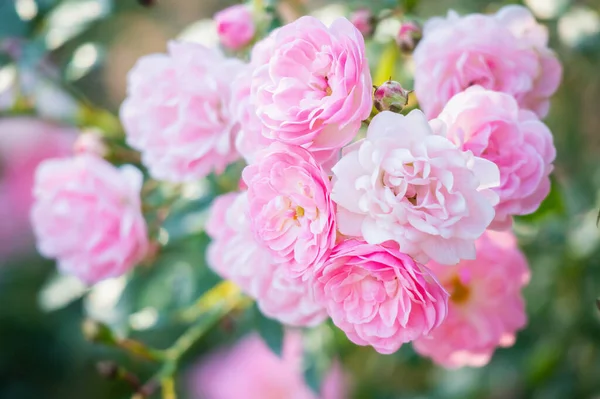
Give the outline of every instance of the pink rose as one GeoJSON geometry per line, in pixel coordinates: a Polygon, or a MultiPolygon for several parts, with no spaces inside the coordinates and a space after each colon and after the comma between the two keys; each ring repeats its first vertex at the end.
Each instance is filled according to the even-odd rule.
{"type": "Polygon", "coordinates": [[[339,232],[347,236],[362,237],[370,244],[378,244],[390,240],[396,241],[402,250],[420,262],[426,262],[431,258],[440,263],[455,264],[461,259],[473,259],[475,255],[474,243],[483,233],[494,218],[494,207],[498,199],[496,194],[488,188],[499,184],[498,168],[492,162],[476,157],[459,149],[443,135],[443,127],[441,121],[432,121],[432,126],[441,131],[435,134],[422,112],[415,110],[405,116],[386,111],[374,117],[368,129],[366,138],[349,146],[341,160],[333,168],[334,177],[331,197],[337,204],[337,220],[339,232]]]}
{"type": "Polygon", "coordinates": [[[252,91],[258,116],[264,124],[263,135],[289,144],[300,145],[314,152],[318,161],[326,161],[342,147],[352,140],[360,127],[361,121],[369,117],[372,106],[372,84],[362,35],[347,19],[339,18],[328,28],[315,18],[305,16],[273,32],[253,53],[253,62],[258,66],[252,82],[252,91]],[[263,65],[258,60],[269,61],[263,65]]]}
{"type": "Polygon", "coordinates": [[[451,11],[446,18],[434,18],[425,24],[423,38],[414,52],[415,72],[415,90],[421,107],[429,117],[436,117],[451,97],[473,85],[480,85],[487,89],[504,92],[515,97],[521,106],[536,112],[540,117],[544,117],[549,111],[549,98],[558,88],[561,78],[561,66],[553,52],[547,47],[548,35],[545,27],[537,23],[527,8],[513,5],[504,7],[495,15],[472,14],[462,17],[451,11]]]}
{"type": "Polygon", "coordinates": [[[198,367],[193,370],[189,376],[191,398],[200,399],[302,399],[347,399],[344,375],[339,363],[335,362],[325,376],[320,395],[316,395],[306,384],[303,377],[302,358],[303,347],[300,333],[289,331],[285,333],[282,357],[278,357],[269,349],[258,335],[251,335],[244,338],[232,348],[217,351],[203,360],[198,367]]]}
{"type": "Polygon", "coordinates": [[[128,271],[144,258],[148,248],[148,241],[145,221],[141,212],[140,192],[144,178],[140,171],[131,166],[116,168],[106,161],[91,155],[83,155],[71,158],[48,160],[41,163],[36,172],[34,191],[35,200],[31,215],[39,252],[46,257],[57,259],[59,269],[64,273],[74,275],[87,283],[92,284],[104,279],[120,276],[128,271]]]}
{"type": "Polygon", "coordinates": [[[508,347],[514,343],[516,331],[524,327],[526,323],[526,315],[521,290],[528,283],[530,275],[525,257],[518,249],[515,237],[510,232],[493,232],[489,231],[477,241],[477,259],[472,261],[464,261],[453,267],[443,266],[432,262],[428,265],[451,294],[446,321],[427,337],[417,339],[413,344],[416,351],[422,355],[431,357],[435,362],[445,367],[454,368],[466,366],[476,367],[486,365],[497,347],[508,347]]]}
{"type": "Polygon", "coordinates": [[[170,54],[154,54],[141,58],[129,73],[128,96],[121,108],[121,119],[127,134],[127,142],[142,153],[142,160],[155,178],[176,182],[195,180],[204,177],[213,171],[222,172],[226,166],[239,158],[234,145],[239,126],[230,114],[232,79],[244,70],[244,64],[238,60],[225,58],[217,49],[209,49],[199,44],[179,42],[170,42],[168,48],[170,54]]]}
{"type": "Polygon", "coordinates": [[[547,127],[533,112],[520,109],[515,99],[508,94],[485,90],[480,87],[473,87],[452,97],[438,118],[448,125],[447,137],[464,150],[470,151],[476,156],[484,158],[495,163],[500,169],[500,186],[493,189],[499,196],[500,201],[496,207],[496,216],[491,228],[510,228],[513,215],[523,215],[535,212],[550,190],[550,175],[556,154],[551,133],[547,127]]]}
{"type": "Polygon", "coordinates": [[[213,240],[208,247],[207,256],[209,266],[219,275],[236,283],[247,294],[256,300],[259,308],[266,316],[276,319],[285,324],[297,326],[313,326],[321,323],[328,317],[322,306],[315,302],[310,292],[309,282],[289,277],[281,265],[275,263],[269,251],[258,243],[252,234],[248,212],[249,208],[247,192],[226,194],[217,198],[214,203],[211,214],[205,230],[213,240]]]}
{"type": "Polygon", "coordinates": [[[357,240],[348,240],[335,247],[325,265],[317,274],[314,281],[316,298],[323,303],[336,326],[343,330],[351,341],[358,345],[372,345],[379,353],[390,354],[398,350],[402,344],[431,333],[446,317],[448,295],[427,268],[415,262],[411,257],[400,252],[395,245],[373,245],[357,240]]]}
{"type": "Polygon", "coordinates": [[[214,19],[216,23],[219,39],[224,47],[234,50],[240,50],[249,44],[255,35],[255,27],[251,11],[246,5],[233,5],[215,14],[214,19]]]}
{"type": "Polygon", "coordinates": [[[239,125],[239,132],[236,138],[235,145],[237,150],[248,163],[252,163],[257,152],[269,146],[269,144],[273,141],[262,135],[262,123],[257,116],[253,101],[251,95],[251,89],[252,75],[254,71],[254,67],[248,66],[243,73],[239,74],[233,84],[233,91],[230,106],[232,115],[239,125]]]}
{"type": "Polygon", "coordinates": [[[0,119],[0,254],[2,258],[26,251],[33,242],[29,218],[30,208],[33,202],[32,191],[35,171],[40,162],[46,159],[70,155],[73,143],[78,132],[74,129],[54,124],[30,117],[8,117],[0,119]]]}
{"type": "Polygon", "coordinates": [[[275,142],[259,155],[255,163],[245,167],[242,176],[248,187],[248,197],[253,230],[257,239],[275,256],[275,260],[283,265],[292,277],[308,278],[314,268],[324,261],[330,250],[334,246],[336,238],[336,230],[334,205],[330,197],[330,179],[308,151],[300,147],[275,142]]]}

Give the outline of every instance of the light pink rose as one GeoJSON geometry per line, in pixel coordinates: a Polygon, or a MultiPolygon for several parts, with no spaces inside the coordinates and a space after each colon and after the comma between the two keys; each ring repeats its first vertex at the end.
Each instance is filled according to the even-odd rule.
{"type": "Polygon", "coordinates": [[[369,117],[372,106],[372,83],[362,35],[347,19],[339,18],[328,28],[315,18],[305,16],[273,32],[253,53],[253,63],[259,66],[253,76],[252,91],[258,116],[264,124],[263,135],[289,144],[300,145],[315,153],[315,157],[322,162],[328,160],[342,147],[353,139],[360,127],[361,121],[369,117]]]}
{"type": "Polygon", "coordinates": [[[70,155],[73,143],[78,132],[74,129],[30,117],[10,117],[0,119],[0,257],[6,257],[26,251],[34,243],[29,220],[30,208],[33,202],[32,191],[35,171],[40,162],[46,159],[70,155]]]}
{"type": "Polygon", "coordinates": [[[525,257],[518,249],[515,237],[510,232],[495,232],[489,231],[477,241],[477,259],[472,261],[464,261],[453,267],[443,266],[432,262],[428,265],[451,295],[448,307],[448,315],[445,322],[428,336],[417,340],[412,344],[418,353],[432,358],[436,363],[449,368],[456,368],[465,366],[478,367],[487,364],[497,347],[508,347],[514,343],[516,331],[524,327],[526,323],[525,307],[520,290],[528,283],[530,275],[525,257]]]}
{"type": "Polygon", "coordinates": [[[327,175],[308,151],[300,147],[275,142],[259,155],[255,163],[245,167],[242,176],[248,187],[248,197],[253,231],[259,242],[270,250],[276,261],[282,264],[292,277],[309,278],[313,270],[324,261],[330,250],[334,246],[336,238],[335,209],[330,196],[330,181],[327,175]]]}
{"type": "Polygon", "coordinates": [[[451,97],[473,85],[479,85],[491,90],[504,92],[515,97],[521,106],[536,112],[540,117],[544,117],[549,111],[549,98],[558,88],[562,73],[561,65],[554,54],[548,47],[548,34],[545,27],[537,23],[526,7],[511,5],[503,8],[495,15],[470,14],[462,17],[451,11],[446,18],[433,18],[425,24],[423,38],[414,52],[415,72],[415,89],[420,106],[429,117],[436,117],[451,97]]]}
{"type": "Polygon", "coordinates": [[[314,284],[316,297],[323,303],[336,326],[343,330],[351,341],[358,345],[372,345],[379,353],[390,354],[398,350],[402,344],[429,334],[442,323],[446,315],[448,295],[428,269],[417,263],[409,256],[400,252],[396,244],[373,245],[359,240],[347,240],[335,247],[323,268],[316,274],[314,284]]]}
{"type": "Polygon", "coordinates": [[[35,200],[31,215],[39,252],[46,257],[57,259],[59,269],[64,273],[74,275],[89,284],[105,279],[122,275],[135,266],[147,253],[148,241],[145,221],[141,212],[140,193],[143,181],[142,172],[131,166],[115,167],[103,159],[90,155],[82,155],[72,158],[48,160],[41,163],[36,172],[34,191],[35,200]]]}
{"type": "Polygon", "coordinates": [[[499,196],[500,201],[496,207],[496,216],[491,227],[498,229],[511,227],[512,215],[523,215],[535,212],[550,190],[550,181],[549,176],[553,169],[552,163],[556,155],[552,135],[547,127],[533,112],[520,109],[515,99],[508,94],[490,91],[476,86],[454,96],[445,107],[439,117],[448,126],[447,137],[464,150],[470,151],[476,156],[484,158],[495,163],[500,169],[500,186],[493,189],[499,196]]]}
{"type": "Polygon", "coordinates": [[[254,67],[250,65],[239,75],[233,83],[233,92],[230,105],[231,109],[231,113],[239,125],[239,132],[236,138],[235,145],[237,150],[248,163],[252,163],[257,152],[269,146],[272,140],[262,135],[262,123],[257,116],[253,101],[251,95],[251,89],[252,75],[254,71],[254,67]]]}
{"type": "Polygon", "coordinates": [[[255,26],[251,11],[247,5],[233,5],[215,14],[214,19],[216,23],[218,35],[222,45],[229,49],[236,50],[242,49],[250,43],[255,34],[255,26]]]}
{"type": "Polygon", "coordinates": [[[259,308],[266,316],[276,319],[285,324],[297,326],[312,326],[322,323],[328,316],[323,307],[314,300],[310,292],[310,283],[297,278],[290,278],[281,265],[274,262],[271,253],[256,241],[250,227],[248,196],[246,192],[222,195],[216,199],[205,230],[213,240],[209,245],[207,252],[208,265],[219,275],[234,282],[248,295],[255,299],[259,308]]]}
{"type": "Polygon", "coordinates": [[[251,335],[244,338],[232,348],[217,351],[203,360],[189,375],[189,387],[191,398],[198,399],[347,399],[345,376],[338,362],[334,362],[324,379],[320,395],[316,395],[306,384],[303,379],[302,356],[303,348],[300,332],[287,331],[285,335],[282,357],[278,357],[269,349],[258,335],[251,335]]]}
{"type": "Polygon", "coordinates": [[[128,79],[128,96],[121,108],[121,119],[127,134],[127,142],[142,153],[142,160],[155,178],[175,182],[195,180],[204,177],[213,171],[222,172],[226,166],[239,158],[234,145],[239,126],[230,114],[232,80],[246,68],[240,60],[225,58],[217,49],[210,49],[198,44],[172,41],[168,46],[169,54],[154,54],[141,58],[130,72],[128,79]]]}
{"type": "Polygon", "coordinates": [[[362,237],[369,243],[378,244],[390,240],[396,241],[400,246],[401,250],[423,263],[431,259],[446,264],[456,264],[461,259],[473,259],[475,255],[474,241],[483,233],[495,216],[494,207],[498,200],[497,195],[488,188],[499,184],[499,173],[496,165],[459,149],[445,137],[443,124],[439,121],[431,121],[437,132],[430,127],[423,113],[415,109],[406,116],[386,111],[374,117],[368,129],[366,138],[349,146],[341,160],[333,168],[334,177],[331,197],[337,204],[337,221],[339,232],[347,236],[362,237]]]}

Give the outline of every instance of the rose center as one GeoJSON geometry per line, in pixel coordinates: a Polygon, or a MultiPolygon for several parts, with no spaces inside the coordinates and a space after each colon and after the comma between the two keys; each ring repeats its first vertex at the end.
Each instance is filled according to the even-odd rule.
{"type": "Polygon", "coordinates": [[[462,304],[468,301],[469,297],[470,299],[471,290],[468,286],[463,283],[458,275],[455,275],[452,279],[449,284],[450,300],[456,304],[462,304]]]}

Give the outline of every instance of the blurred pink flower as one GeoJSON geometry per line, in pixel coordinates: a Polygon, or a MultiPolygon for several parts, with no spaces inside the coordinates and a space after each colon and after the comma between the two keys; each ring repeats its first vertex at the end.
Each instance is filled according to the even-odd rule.
{"type": "Polygon", "coordinates": [[[253,63],[258,66],[251,85],[258,116],[264,124],[263,135],[289,144],[300,145],[314,152],[318,161],[325,162],[353,139],[360,127],[361,121],[369,117],[372,106],[372,83],[362,35],[348,20],[342,18],[335,20],[329,28],[314,17],[305,16],[275,31],[253,51],[253,63]]]}
{"type": "Polygon", "coordinates": [[[140,192],[144,178],[140,171],[129,165],[117,168],[101,158],[90,155],[81,155],[71,158],[48,160],[41,163],[36,172],[34,190],[35,201],[31,213],[32,223],[37,239],[38,250],[44,256],[57,259],[59,269],[64,273],[74,275],[87,283],[92,284],[107,278],[119,276],[127,272],[143,259],[149,248],[145,221],[141,212],[140,192]]]}
{"type": "Polygon", "coordinates": [[[182,42],[171,42],[168,47],[169,54],[155,54],[142,57],[128,74],[128,95],[121,108],[121,119],[127,134],[128,143],[142,153],[142,160],[155,178],[174,182],[189,181],[201,178],[213,171],[222,172],[228,164],[237,160],[239,156],[234,145],[239,126],[230,113],[232,81],[246,67],[240,60],[224,57],[217,49],[210,49],[198,44],[182,42]]]}
{"type": "Polygon", "coordinates": [[[231,348],[218,351],[204,359],[189,375],[190,397],[194,399],[342,399],[347,399],[344,375],[338,363],[334,363],[325,377],[320,395],[316,396],[303,380],[302,363],[302,340],[299,332],[289,331],[285,333],[283,352],[281,358],[271,352],[258,335],[247,336],[231,348]]]}
{"type": "Polygon", "coordinates": [[[429,117],[436,117],[451,97],[473,85],[480,85],[488,89],[507,93],[515,97],[521,106],[531,110],[541,117],[547,116],[549,108],[549,98],[557,89],[561,80],[562,68],[554,53],[547,47],[548,35],[546,27],[538,23],[527,8],[515,5],[502,7],[495,15],[470,14],[462,17],[451,11],[446,18],[433,18],[425,24],[423,38],[414,52],[415,70],[415,90],[421,107],[429,117]]]}
{"type": "Polygon", "coordinates": [[[238,50],[243,48],[250,43],[254,36],[255,32],[255,26],[251,11],[247,5],[233,5],[217,13],[214,17],[217,27],[217,32],[222,45],[233,50],[238,50]]]}
{"type": "Polygon", "coordinates": [[[348,240],[335,247],[328,261],[315,277],[315,295],[325,306],[334,323],[343,330],[351,341],[358,345],[372,345],[379,353],[390,354],[398,350],[402,344],[428,334],[440,325],[446,316],[448,295],[427,268],[415,262],[411,257],[400,252],[396,244],[385,245],[373,245],[357,240],[348,240]]]}
{"type": "Polygon", "coordinates": [[[33,202],[33,197],[32,193],[35,171],[39,163],[46,159],[70,155],[73,143],[78,132],[74,129],[30,117],[8,117],[0,119],[0,254],[5,257],[24,251],[33,243],[29,218],[30,208],[33,202]]]}
{"type": "Polygon", "coordinates": [[[456,264],[461,259],[473,259],[475,255],[474,243],[483,233],[494,217],[494,206],[498,201],[497,195],[488,188],[497,186],[499,181],[498,168],[491,162],[462,151],[444,136],[442,122],[432,120],[432,124],[439,132],[434,132],[422,112],[415,110],[405,116],[387,111],[381,113],[374,117],[368,129],[366,138],[347,147],[342,158],[333,168],[334,177],[331,197],[337,204],[337,225],[341,234],[354,237],[363,237],[369,244],[378,244],[392,239],[399,244],[402,252],[414,257],[418,262],[427,262],[430,258],[445,264],[456,264]]]}
{"type": "Polygon", "coordinates": [[[454,96],[439,115],[439,119],[445,122],[448,128],[447,137],[464,150],[470,151],[476,156],[484,158],[495,163],[500,169],[500,186],[492,189],[499,195],[500,201],[496,208],[496,215],[491,228],[510,228],[513,215],[523,215],[535,212],[550,190],[550,181],[549,176],[553,169],[552,163],[556,155],[552,135],[547,127],[533,112],[520,109],[515,99],[508,94],[486,90],[476,86],[454,96]]]}
{"type": "Polygon", "coordinates": [[[364,37],[370,37],[373,33],[375,29],[375,25],[377,21],[376,17],[374,16],[370,9],[366,8],[362,8],[355,11],[351,14],[349,20],[358,30],[364,37]]]}
{"type": "Polygon", "coordinates": [[[321,323],[328,317],[322,306],[315,302],[310,292],[309,282],[289,277],[281,265],[274,262],[271,253],[256,241],[250,227],[248,196],[246,192],[222,195],[215,200],[206,228],[207,232],[212,239],[207,251],[208,264],[219,275],[236,283],[247,294],[256,300],[259,308],[266,316],[276,319],[285,324],[297,326],[313,326],[321,323]]]}
{"type": "Polygon", "coordinates": [[[452,368],[467,366],[478,367],[487,364],[497,347],[508,347],[514,343],[516,331],[524,327],[526,323],[526,315],[521,290],[528,283],[530,275],[525,257],[517,247],[516,240],[512,233],[489,231],[477,241],[477,259],[472,261],[464,261],[453,267],[444,266],[432,262],[428,265],[451,295],[448,308],[448,316],[445,322],[428,336],[414,341],[414,347],[418,353],[430,357],[437,363],[445,367],[452,368]]]}
{"type": "Polygon", "coordinates": [[[335,208],[330,196],[330,179],[308,151],[300,147],[276,142],[259,154],[255,163],[245,167],[242,176],[248,187],[248,197],[253,231],[257,239],[275,256],[275,260],[283,265],[291,277],[309,278],[314,268],[324,261],[336,241],[335,208]]]}

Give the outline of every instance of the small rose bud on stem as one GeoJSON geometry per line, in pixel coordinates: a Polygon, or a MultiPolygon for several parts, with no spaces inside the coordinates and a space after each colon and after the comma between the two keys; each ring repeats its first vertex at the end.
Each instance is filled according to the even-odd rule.
{"type": "Polygon", "coordinates": [[[401,51],[406,54],[411,54],[414,50],[422,37],[422,29],[420,25],[415,21],[407,21],[402,23],[401,27],[396,38],[396,41],[401,51]]]}
{"type": "Polygon", "coordinates": [[[389,111],[399,113],[405,108],[408,103],[408,98],[411,91],[405,89],[396,81],[389,80],[378,87],[376,87],[374,94],[374,105],[378,111],[389,111]]]}

